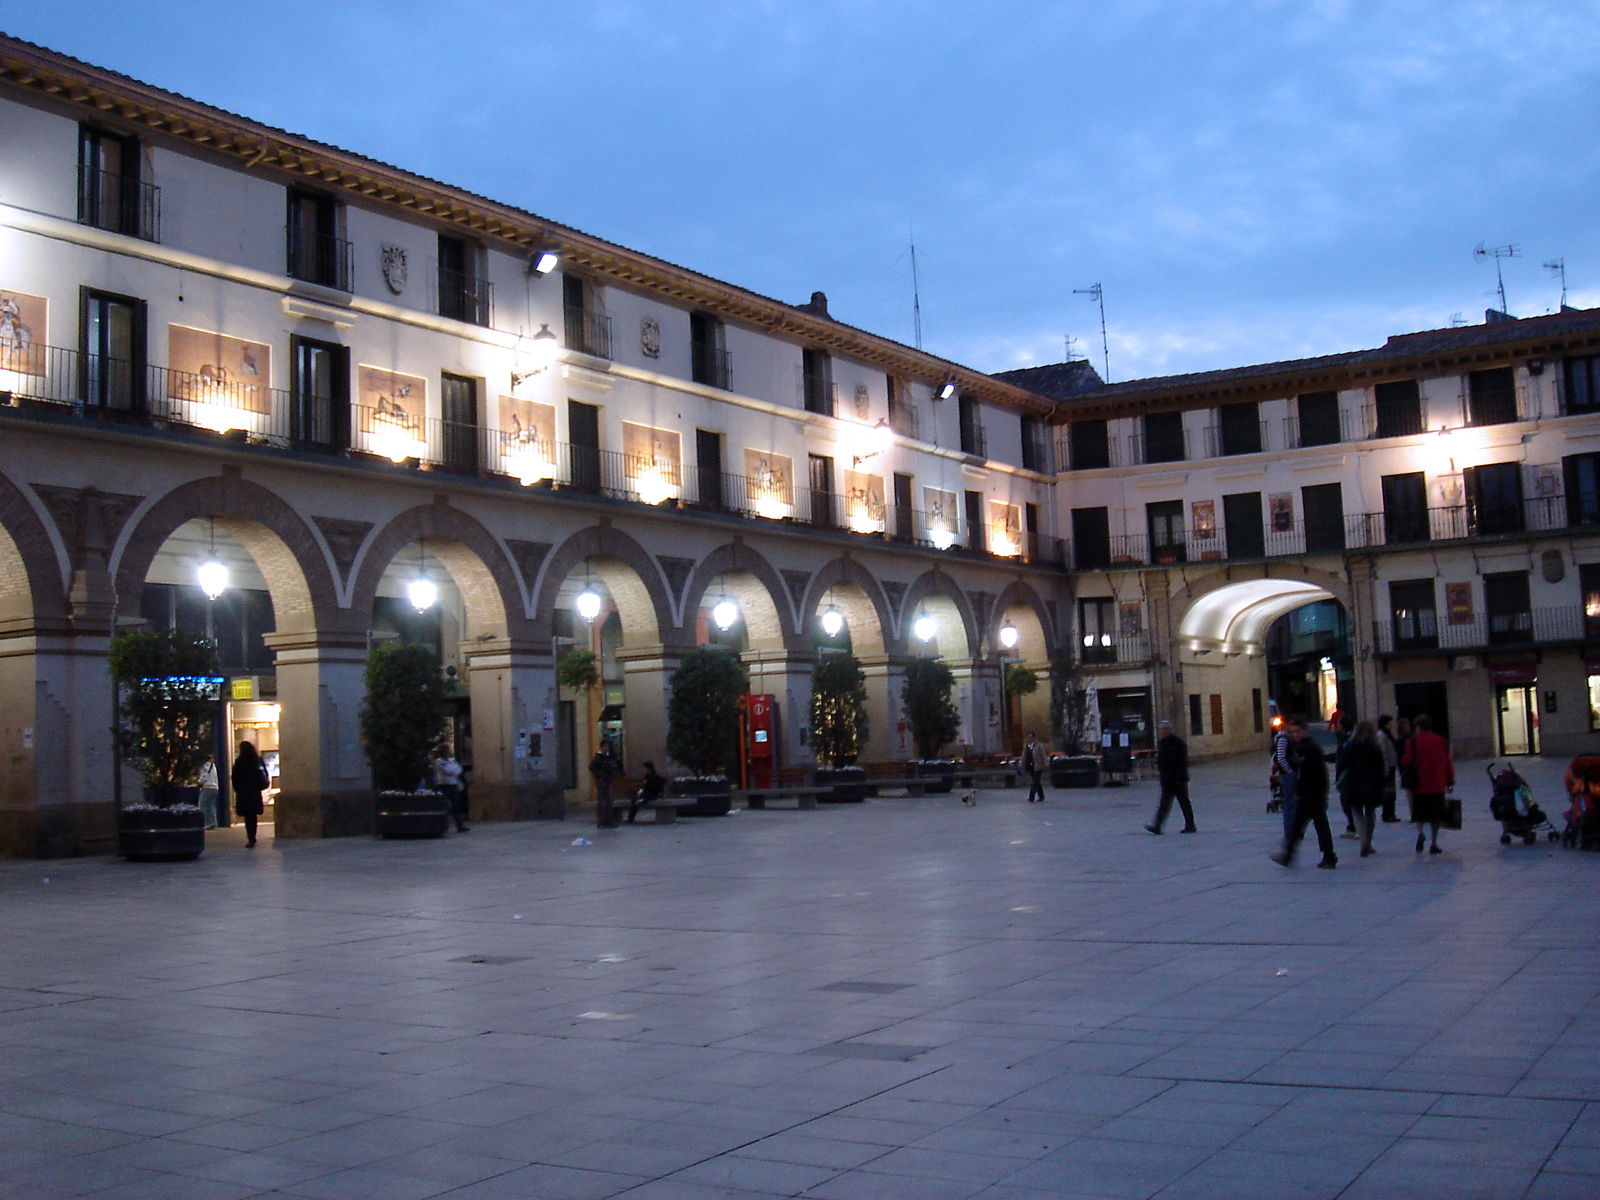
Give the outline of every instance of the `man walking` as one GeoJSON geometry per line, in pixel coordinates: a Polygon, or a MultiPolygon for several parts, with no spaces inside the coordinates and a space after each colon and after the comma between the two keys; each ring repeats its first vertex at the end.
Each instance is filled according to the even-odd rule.
{"type": "Polygon", "coordinates": [[[1188,757],[1186,742],[1177,736],[1170,720],[1159,723],[1156,758],[1160,787],[1160,796],[1154,821],[1144,827],[1148,832],[1159,835],[1175,798],[1185,818],[1184,834],[1197,832],[1188,790],[1188,757]]]}
{"type": "Polygon", "coordinates": [[[1280,850],[1270,857],[1281,866],[1290,867],[1308,824],[1314,825],[1322,858],[1316,865],[1323,869],[1335,869],[1338,861],[1327,816],[1329,793],[1329,776],[1324,752],[1310,736],[1303,722],[1295,721],[1293,725],[1292,756],[1298,777],[1295,818],[1280,850]]]}
{"type": "Polygon", "coordinates": [[[1042,773],[1048,766],[1048,752],[1043,744],[1037,741],[1035,733],[1031,730],[1026,733],[1025,743],[1019,763],[1029,776],[1030,784],[1028,802],[1043,802],[1045,798],[1042,783],[1042,773]]]}

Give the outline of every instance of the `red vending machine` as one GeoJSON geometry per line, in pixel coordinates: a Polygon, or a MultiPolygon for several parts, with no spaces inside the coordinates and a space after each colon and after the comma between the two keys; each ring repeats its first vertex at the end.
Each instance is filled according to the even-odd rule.
{"type": "Polygon", "coordinates": [[[741,741],[744,748],[741,787],[769,787],[775,784],[776,748],[776,719],[774,699],[771,694],[752,694],[741,697],[740,706],[741,741]]]}

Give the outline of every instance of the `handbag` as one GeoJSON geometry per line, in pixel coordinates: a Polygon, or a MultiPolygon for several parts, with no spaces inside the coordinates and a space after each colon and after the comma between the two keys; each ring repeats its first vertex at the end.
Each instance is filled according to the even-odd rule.
{"type": "Polygon", "coordinates": [[[1460,830],[1462,826],[1462,803],[1460,799],[1454,796],[1446,796],[1443,803],[1443,810],[1441,824],[1444,828],[1452,830],[1460,830]]]}

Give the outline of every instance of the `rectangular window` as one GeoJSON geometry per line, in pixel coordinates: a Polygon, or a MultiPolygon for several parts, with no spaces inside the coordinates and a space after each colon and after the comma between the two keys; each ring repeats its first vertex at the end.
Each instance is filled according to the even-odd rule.
{"type": "Polygon", "coordinates": [[[1525,570],[1487,574],[1483,576],[1485,610],[1487,614],[1490,644],[1521,643],[1532,639],[1532,619],[1529,586],[1529,574],[1525,570]]]}
{"type": "Polygon", "coordinates": [[[916,410],[911,398],[909,389],[903,379],[891,374],[886,376],[886,390],[888,419],[890,427],[897,435],[914,438],[920,436],[916,410]]]}
{"type": "Polygon", "coordinates": [[[1145,446],[1145,462],[1152,463],[1182,461],[1187,458],[1182,413],[1177,411],[1146,414],[1143,418],[1143,426],[1145,446]]]}
{"type": "Polygon", "coordinates": [[[322,286],[344,291],[351,290],[351,261],[349,244],[339,237],[339,208],[333,196],[302,188],[290,188],[287,193],[287,272],[291,277],[322,286]]]}
{"type": "Polygon", "coordinates": [[[1264,732],[1264,711],[1262,690],[1254,687],[1251,694],[1251,703],[1253,727],[1253,731],[1258,734],[1264,732]]]}
{"type": "Polygon", "coordinates": [[[1210,718],[1210,734],[1215,735],[1221,735],[1225,732],[1224,727],[1224,714],[1223,697],[1219,694],[1209,694],[1210,718]]]}
{"type": "Polygon", "coordinates": [[[1116,604],[1112,598],[1082,598],[1078,603],[1079,645],[1080,662],[1087,665],[1115,663],[1117,659],[1116,642],[1116,604]]]}
{"type": "Polygon", "coordinates": [[[1053,469],[1051,462],[1050,445],[1047,431],[1048,427],[1037,415],[1023,414],[1020,419],[1020,428],[1022,443],[1022,465],[1024,469],[1049,474],[1053,469]]]}
{"type": "Polygon", "coordinates": [[[1569,414],[1588,413],[1600,411],[1600,355],[1565,359],[1563,365],[1563,413],[1569,414]]]}
{"type": "Polygon", "coordinates": [[[1342,485],[1338,482],[1302,487],[1302,508],[1305,519],[1306,553],[1341,553],[1345,548],[1344,515],[1342,505],[1342,485]]]}
{"type": "Polygon", "coordinates": [[[1426,501],[1425,474],[1420,472],[1382,476],[1381,482],[1385,528],[1385,544],[1411,544],[1429,541],[1429,522],[1426,501]]]}
{"type": "Polygon", "coordinates": [[[834,415],[834,401],[832,384],[830,356],[824,351],[807,348],[803,350],[803,382],[804,406],[807,411],[830,416],[834,415]]]}
{"type": "Polygon", "coordinates": [[[1467,468],[1463,472],[1470,534],[1480,536],[1519,533],[1524,531],[1525,521],[1523,512],[1520,467],[1515,461],[1467,468]]]}
{"type": "Polygon", "coordinates": [[[1416,380],[1408,379],[1377,384],[1375,388],[1375,437],[1409,436],[1423,432],[1423,418],[1419,385],[1416,380]]]}
{"type": "Polygon", "coordinates": [[[441,233],[437,241],[438,309],[440,316],[486,327],[490,321],[489,284],[480,274],[478,247],[464,239],[441,233]]]}
{"type": "Polygon", "coordinates": [[[1147,517],[1151,562],[1157,564],[1179,563],[1186,560],[1186,549],[1183,500],[1147,503],[1147,517]]]}
{"type": "Polygon", "coordinates": [[[1040,509],[1038,503],[1024,502],[1024,533],[1025,537],[1024,554],[1026,561],[1035,562],[1042,558],[1042,545],[1040,533],[1040,509]]]}
{"type": "Polygon", "coordinates": [[[986,457],[986,438],[981,416],[981,408],[977,401],[963,392],[958,398],[959,432],[960,448],[963,453],[980,457],[986,457]]]}
{"type": "Polygon", "coordinates": [[[1600,563],[1579,565],[1579,575],[1585,637],[1592,640],[1600,638],[1600,563]]]}
{"type": "Polygon", "coordinates": [[[1188,694],[1189,733],[1191,737],[1202,736],[1204,732],[1202,698],[1201,694],[1188,694]]]}
{"type": "Polygon", "coordinates": [[[977,552],[987,552],[986,526],[983,517],[984,498],[981,492],[967,489],[964,493],[965,516],[967,527],[967,545],[970,550],[977,552]]]}
{"type": "Polygon", "coordinates": [[[915,534],[914,501],[914,482],[912,476],[900,473],[894,473],[892,479],[894,510],[894,537],[898,540],[908,542],[914,540],[915,534]]]}
{"type": "Polygon", "coordinates": [[[82,292],[82,363],[84,400],[88,408],[141,416],[145,410],[146,374],[145,301],[86,289],[82,292]]]}
{"type": "Polygon", "coordinates": [[[593,493],[599,491],[601,486],[601,457],[598,406],[569,399],[567,407],[571,485],[576,489],[593,493]]]}
{"type": "Polygon", "coordinates": [[[836,503],[832,457],[809,455],[809,475],[812,524],[825,528],[832,528],[838,523],[835,514],[836,503]]]}
{"type": "Polygon", "coordinates": [[[1102,469],[1111,466],[1111,461],[1107,420],[1084,420],[1072,422],[1068,427],[1068,451],[1070,468],[1074,470],[1102,469]]]}
{"type": "Polygon", "coordinates": [[[1471,425],[1480,426],[1513,422],[1518,419],[1516,395],[1512,368],[1506,367],[1470,372],[1468,378],[1468,420],[1471,425]]]}
{"type": "Polygon", "coordinates": [[[720,509],[725,506],[723,471],[723,435],[719,432],[702,429],[696,429],[696,445],[698,488],[698,502],[707,508],[720,509]]]}
{"type": "Polygon", "coordinates": [[[85,125],[80,127],[78,177],[78,221],[86,225],[151,241],[159,240],[159,191],[141,179],[142,150],[136,138],[85,125]]]}
{"type": "Polygon", "coordinates": [[[1600,525],[1600,452],[1566,457],[1563,461],[1567,523],[1572,526],[1587,526],[1600,525]]]}
{"type": "Polygon", "coordinates": [[[1221,405],[1218,409],[1219,429],[1219,441],[1218,452],[1224,456],[1259,453],[1263,448],[1258,406],[1256,402],[1248,401],[1221,405]]]}
{"type": "Polygon", "coordinates": [[[612,335],[610,318],[602,311],[599,291],[590,281],[574,274],[563,274],[563,315],[567,347],[579,353],[608,360],[612,358],[612,335]]]}
{"type": "Polygon", "coordinates": [[[1262,505],[1262,494],[1258,492],[1223,495],[1224,528],[1228,557],[1232,559],[1255,559],[1265,557],[1265,528],[1262,505]]]}
{"type": "Polygon", "coordinates": [[[448,373],[441,374],[441,462],[447,470],[465,474],[476,474],[479,468],[479,389],[477,380],[448,373]]]}
{"type": "Polygon", "coordinates": [[[1111,560],[1109,529],[1109,510],[1105,507],[1073,509],[1071,513],[1073,564],[1076,569],[1083,570],[1103,568],[1109,565],[1111,560]]]}
{"type": "Polygon", "coordinates": [[[1305,447],[1335,444],[1342,440],[1338,393],[1334,391],[1322,391],[1299,395],[1296,401],[1296,413],[1298,420],[1298,446],[1305,447]]]}
{"type": "Polygon", "coordinates": [[[719,318],[709,313],[697,311],[690,314],[692,378],[695,382],[724,390],[729,388],[730,364],[725,345],[725,325],[719,318]]]}
{"type": "Polygon", "coordinates": [[[291,437],[297,448],[330,452],[347,448],[349,433],[349,353],[347,347],[298,337],[291,337],[291,437]]]}
{"type": "Polygon", "coordinates": [[[1438,644],[1437,617],[1434,579],[1391,582],[1389,586],[1392,629],[1395,649],[1436,648],[1438,644]]]}

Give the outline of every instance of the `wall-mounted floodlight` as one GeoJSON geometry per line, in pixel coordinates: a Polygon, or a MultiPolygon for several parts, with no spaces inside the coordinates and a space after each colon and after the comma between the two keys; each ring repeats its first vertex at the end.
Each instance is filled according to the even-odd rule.
{"type": "Polygon", "coordinates": [[[957,386],[954,380],[946,380],[935,392],[933,397],[937,400],[944,401],[954,398],[957,392],[957,386]]]}
{"type": "Polygon", "coordinates": [[[530,255],[528,266],[528,275],[535,277],[542,277],[554,271],[560,262],[560,255],[556,250],[549,248],[543,248],[530,255]]]}

